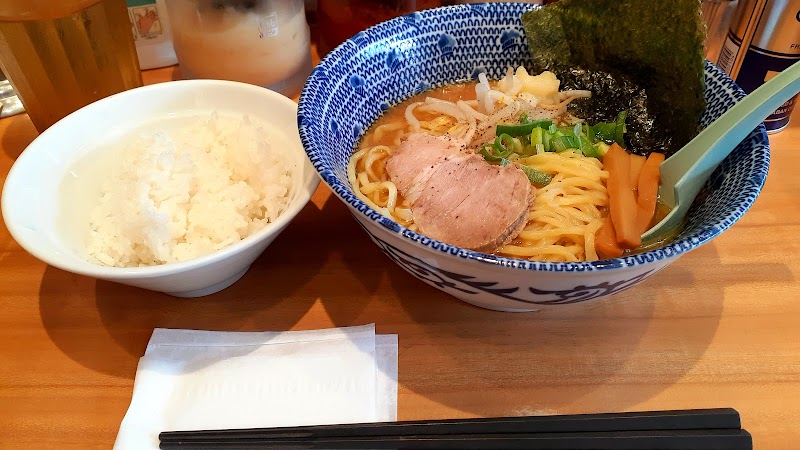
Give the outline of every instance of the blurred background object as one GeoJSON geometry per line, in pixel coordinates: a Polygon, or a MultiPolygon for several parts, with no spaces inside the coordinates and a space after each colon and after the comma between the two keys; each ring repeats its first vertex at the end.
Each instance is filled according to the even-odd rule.
{"type": "Polygon", "coordinates": [[[173,65],[177,63],[177,58],[173,47],[171,27],[167,12],[166,0],[126,0],[131,22],[140,67],[142,70],[173,65]]]}
{"type": "MultiPolygon", "coordinates": [[[[442,6],[464,3],[490,2],[493,0],[315,0],[307,0],[307,10],[313,10],[315,14],[314,21],[309,22],[316,25],[315,40],[320,57],[324,56],[337,46],[349,38],[371,26],[389,19],[416,11],[442,6]]],[[[521,3],[541,4],[543,0],[526,0],[521,3]]]]}
{"type": "MultiPolygon", "coordinates": [[[[720,51],[717,65],[728,74],[745,93],[750,94],[761,85],[800,60],[800,0],[740,0],[730,23],[729,31],[720,51]]],[[[786,102],[764,121],[767,133],[779,132],[788,125],[797,96],[786,102]]]]}
{"type": "MultiPolygon", "coordinates": [[[[499,2],[503,2],[507,0],[458,0],[454,3],[464,4],[465,3],[484,3],[499,2]]],[[[552,3],[558,0],[519,0],[515,2],[518,3],[542,4],[552,3]]]]}
{"type": "Polygon", "coordinates": [[[738,4],[738,0],[702,0],[701,4],[702,14],[706,24],[707,28],[706,51],[705,55],[706,59],[716,64],[722,47],[725,41],[735,11],[738,4]]]}
{"type": "Polygon", "coordinates": [[[318,28],[317,49],[321,58],[334,48],[352,36],[380,22],[418,10],[426,9],[456,3],[455,1],[441,0],[318,0],[316,11],[316,24],[318,28]]]}
{"type": "Polygon", "coordinates": [[[2,72],[0,72],[0,118],[6,117],[24,112],[24,107],[16,94],[13,87],[2,72]]]}
{"type": "Polygon", "coordinates": [[[174,45],[183,76],[187,78],[205,78],[238,81],[266,87],[288,96],[297,95],[311,70],[310,32],[305,16],[305,4],[303,0],[168,0],[167,5],[173,33],[174,45]]]}
{"type": "Polygon", "coordinates": [[[92,102],[127,89],[141,86],[142,82],[127,10],[124,3],[118,0],[3,0],[0,4],[0,69],[5,73],[25,107],[35,127],[41,132],[66,115],[92,102]]]}

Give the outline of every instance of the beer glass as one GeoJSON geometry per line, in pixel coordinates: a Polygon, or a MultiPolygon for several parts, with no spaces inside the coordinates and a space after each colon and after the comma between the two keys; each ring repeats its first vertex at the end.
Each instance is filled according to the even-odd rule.
{"type": "Polygon", "coordinates": [[[41,132],[66,115],[96,100],[142,84],[132,31],[132,24],[124,0],[1,0],[0,5],[0,67],[10,80],[36,128],[41,132]]]}

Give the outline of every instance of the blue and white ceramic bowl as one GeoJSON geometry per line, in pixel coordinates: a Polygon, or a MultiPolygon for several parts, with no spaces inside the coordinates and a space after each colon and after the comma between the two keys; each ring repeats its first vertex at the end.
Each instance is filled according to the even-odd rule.
{"type": "MultiPolygon", "coordinates": [[[[417,278],[466,302],[490,309],[510,311],[527,311],[593,300],[627,289],[650,277],[685,253],[708,242],[736,222],[754,202],[766,179],[769,163],[769,145],[763,125],[753,131],[716,170],[693,205],[684,230],[672,243],[659,249],[623,258],[583,263],[553,263],[531,262],[480,253],[452,246],[408,230],[370,208],[354,195],[346,175],[347,162],[364,131],[390,106],[431,87],[475,78],[483,70],[491,78],[500,79],[508,66],[529,65],[529,56],[520,17],[531,5],[491,3],[455,6],[417,12],[379,24],[353,37],[325,57],[310,76],[300,98],[298,116],[301,139],[309,157],[322,179],[350,209],[357,221],[387,256],[417,278]]],[[[702,119],[703,126],[710,123],[745,95],[722,71],[707,62],[705,70],[707,109],[702,119]]]]}

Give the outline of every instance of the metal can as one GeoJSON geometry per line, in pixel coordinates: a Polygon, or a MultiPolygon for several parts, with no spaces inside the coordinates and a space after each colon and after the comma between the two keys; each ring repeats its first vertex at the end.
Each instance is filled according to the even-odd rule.
{"type": "MultiPolygon", "coordinates": [[[[800,0],[741,0],[732,21],[717,63],[748,94],[767,81],[800,59],[800,0]]],[[[787,126],[797,97],[795,96],[780,107],[764,121],[768,133],[778,132],[787,126]]]]}

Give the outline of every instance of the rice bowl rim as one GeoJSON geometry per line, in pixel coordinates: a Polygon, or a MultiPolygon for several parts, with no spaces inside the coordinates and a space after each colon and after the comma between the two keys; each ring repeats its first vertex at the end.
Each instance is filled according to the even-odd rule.
{"type": "MultiPolygon", "coordinates": [[[[26,251],[36,258],[51,266],[70,272],[95,278],[112,277],[118,279],[155,278],[189,271],[225,260],[255,245],[271,235],[279,233],[309,202],[319,183],[319,178],[313,170],[304,171],[304,166],[311,166],[299,140],[295,142],[291,133],[287,133],[293,154],[299,163],[292,177],[294,192],[287,206],[276,219],[268,223],[261,229],[240,240],[211,253],[183,261],[137,267],[121,267],[105,266],[91,262],[79,255],[72,255],[78,263],[56,256],[44,246],[40,246],[20,232],[21,226],[14,222],[15,213],[10,210],[11,197],[16,194],[6,189],[11,180],[12,187],[25,185],[16,179],[26,174],[18,172],[36,165],[35,161],[53,140],[48,137],[79,120],[89,111],[116,103],[124,104],[138,101],[137,96],[156,91],[170,90],[177,86],[196,91],[212,87],[243,91],[253,96],[253,101],[259,101],[266,108],[284,108],[293,118],[296,114],[297,102],[266,88],[246,83],[225,80],[193,79],[171,81],[138,87],[109,96],[85,106],[66,116],[37,136],[16,159],[8,173],[4,182],[0,207],[6,227],[14,240],[26,251]]],[[[56,242],[64,239],[56,232],[56,242]]],[[[80,150],[81,146],[73,146],[74,151],[80,150]]],[[[41,230],[55,229],[48,225],[41,230]]],[[[63,168],[62,174],[67,172],[68,166],[63,168]]],[[[177,112],[182,107],[174,107],[177,112]]],[[[122,116],[121,121],[127,120],[122,116]]],[[[60,183],[62,178],[55,182],[60,183]]]]}

